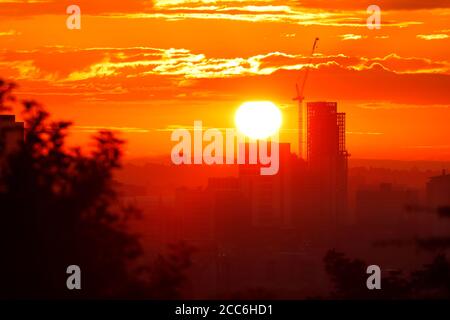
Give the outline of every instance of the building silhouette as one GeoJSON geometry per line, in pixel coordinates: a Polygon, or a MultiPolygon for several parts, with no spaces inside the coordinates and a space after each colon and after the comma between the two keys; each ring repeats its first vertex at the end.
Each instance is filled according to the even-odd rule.
{"type": "Polygon", "coordinates": [[[1,147],[0,152],[3,156],[10,154],[15,151],[16,151],[19,146],[20,142],[22,142],[24,138],[24,122],[16,122],[14,115],[0,115],[0,140],[2,143],[1,147]]]}
{"type": "Polygon", "coordinates": [[[447,174],[445,170],[443,170],[441,175],[432,177],[430,177],[428,183],[427,181],[426,190],[428,205],[434,208],[445,207],[450,207],[450,174],[447,174]]]}
{"type": "Polygon", "coordinates": [[[211,211],[212,201],[205,190],[201,188],[194,189],[182,188],[178,188],[175,195],[176,211],[176,215],[178,216],[180,225],[179,231],[181,240],[183,240],[196,246],[200,246],[206,243],[211,243],[214,239],[214,225],[213,212],[211,211]]]}
{"type": "Polygon", "coordinates": [[[247,200],[241,191],[241,184],[238,178],[234,177],[225,177],[221,178],[212,178],[208,179],[208,185],[205,192],[206,196],[211,202],[211,208],[213,215],[214,240],[221,244],[220,246],[225,249],[234,248],[243,243],[248,235],[248,231],[251,226],[251,215],[249,211],[249,206],[247,200]]]}
{"type": "Polygon", "coordinates": [[[309,193],[310,207],[314,223],[326,231],[332,232],[337,226],[341,217],[345,214],[347,206],[347,161],[348,155],[345,144],[345,113],[337,112],[337,102],[308,102],[306,112],[306,156],[308,175],[308,184],[307,188],[309,193]]]}
{"type": "Polygon", "coordinates": [[[406,215],[406,208],[409,206],[417,206],[419,203],[419,191],[414,189],[388,183],[381,183],[378,187],[370,186],[358,189],[356,193],[356,212],[359,223],[374,230],[379,235],[388,228],[396,228],[400,225],[404,224],[406,219],[412,215],[406,215]]]}
{"type": "Polygon", "coordinates": [[[14,115],[0,115],[0,179],[5,166],[7,157],[17,151],[24,139],[24,122],[16,122],[14,115]]]}
{"type": "MultiPolygon", "coordinates": [[[[260,170],[262,164],[245,164],[239,165],[239,178],[242,192],[249,201],[252,220],[252,225],[260,227],[290,227],[292,220],[292,173],[290,143],[278,143],[279,157],[279,169],[276,175],[261,175],[260,170]]],[[[247,143],[245,150],[247,153],[249,148],[247,143]]]]}

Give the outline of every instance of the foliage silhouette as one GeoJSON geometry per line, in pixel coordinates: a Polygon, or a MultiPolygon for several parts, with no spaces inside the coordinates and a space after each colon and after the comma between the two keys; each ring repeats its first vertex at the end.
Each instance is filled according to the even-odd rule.
{"type": "MultiPolygon", "coordinates": [[[[2,283],[0,287],[0,298],[140,298],[167,298],[169,294],[179,295],[179,288],[185,280],[184,271],[189,267],[190,251],[187,246],[177,247],[169,258],[161,256],[152,267],[131,268],[131,264],[143,253],[137,236],[127,229],[127,222],[140,214],[138,209],[120,202],[113,181],[113,172],[121,167],[122,143],[112,132],[101,131],[94,136],[92,152],[84,154],[80,148],[70,148],[65,145],[70,121],[52,121],[48,112],[36,101],[20,101],[25,127],[25,138],[18,151],[8,156],[0,153],[0,157],[8,159],[0,169],[0,242],[2,283]],[[81,268],[82,289],[70,291],[66,286],[66,268],[73,263],[81,268]]],[[[16,86],[12,83],[0,80],[0,111],[9,111],[16,101],[12,91],[16,86]]]]}
{"type": "Polygon", "coordinates": [[[424,265],[422,269],[413,272],[407,277],[403,277],[401,272],[391,272],[387,275],[382,275],[381,290],[368,290],[366,286],[366,280],[369,275],[365,272],[368,265],[364,261],[356,259],[352,260],[348,258],[342,253],[331,250],[327,252],[324,259],[326,271],[330,277],[334,290],[331,294],[330,298],[337,299],[404,299],[409,298],[446,299],[450,298],[450,264],[444,254],[438,254],[431,263],[424,265]]]}
{"type": "Polygon", "coordinates": [[[443,254],[438,254],[431,263],[424,266],[423,269],[413,272],[411,276],[412,287],[416,290],[418,296],[422,298],[443,298],[450,299],[450,264],[445,255],[443,254]]]}

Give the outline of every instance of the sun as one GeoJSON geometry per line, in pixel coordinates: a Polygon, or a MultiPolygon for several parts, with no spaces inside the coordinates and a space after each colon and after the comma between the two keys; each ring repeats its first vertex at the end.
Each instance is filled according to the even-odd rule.
{"type": "Polygon", "coordinates": [[[245,102],[239,107],[235,115],[235,123],[238,130],[243,134],[252,139],[265,139],[277,133],[282,123],[282,117],[279,108],[273,103],[269,101],[254,101],[252,102],[245,102]]]}

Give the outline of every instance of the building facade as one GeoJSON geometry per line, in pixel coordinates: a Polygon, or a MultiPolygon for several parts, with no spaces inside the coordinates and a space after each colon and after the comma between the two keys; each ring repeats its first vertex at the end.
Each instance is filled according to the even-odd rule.
{"type": "Polygon", "coordinates": [[[339,223],[341,218],[345,213],[347,209],[347,174],[348,168],[347,164],[348,154],[346,150],[345,137],[345,113],[337,112],[337,102],[307,102],[306,119],[306,158],[308,169],[308,190],[310,201],[310,205],[315,223],[324,227],[331,232],[339,223]]]}

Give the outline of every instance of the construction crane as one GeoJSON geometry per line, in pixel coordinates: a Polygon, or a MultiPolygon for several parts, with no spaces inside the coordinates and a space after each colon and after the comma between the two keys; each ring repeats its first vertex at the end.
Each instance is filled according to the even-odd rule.
{"type": "Polygon", "coordinates": [[[304,91],[309,72],[313,56],[318,42],[320,38],[316,37],[313,44],[310,57],[306,66],[305,71],[301,85],[300,89],[297,81],[296,86],[296,92],[297,96],[293,100],[298,100],[298,120],[299,118],[298,127],[299,132],[298,134],[299,144],[298,149],[299,147],[299,156],[302,157],[303,151],[303,136],[304,132],[303,123],[304,125],[303,117],[304,119],[303,109],[304,91]]]}

